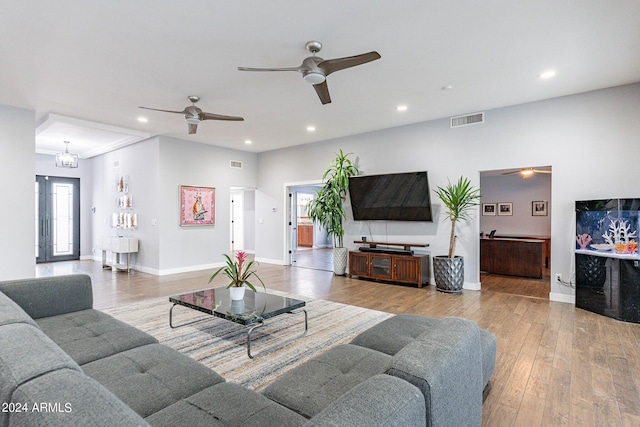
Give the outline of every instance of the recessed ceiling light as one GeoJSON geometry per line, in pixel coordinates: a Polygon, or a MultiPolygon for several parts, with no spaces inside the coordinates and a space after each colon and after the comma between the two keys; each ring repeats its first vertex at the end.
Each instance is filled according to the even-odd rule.
{"type": "Polygon", "coordinates": [[[142,123],[147,123],[148,121],[149,120],[145,117],[138,117],[137,120],[142,123]]]}
{"type": "Polygon", "coordinates": [[[252,144],[252,140],[248,139],[247,139],[243,142],[248,145],[252,144]]]}
{"type": "Polygon", "coordinates": [[[407,111],[408,107],[405,105],[401,105],[397,106],[396,110],[400,112],[402,112],[407,111]]]}
{"type": "Polygon", "coordinates": [[[549,71],[545,71],[539,74],[538,77],[542,79],[548,79],[555,76],[556,72],[557,71],[551,70],[547,70],[549,71]]]}
{"type": "Polygon", "coordinates": [[[454,87],[451,85],[446,85],[442,87],[441,90],[450,90],[454,87]]]}
{"type": "Polygon", "coordinates": [[[309,125],[311,126],[307,126],[306,130],[309,132],[314,132],[316,130],[315,126],[309,125]]]}

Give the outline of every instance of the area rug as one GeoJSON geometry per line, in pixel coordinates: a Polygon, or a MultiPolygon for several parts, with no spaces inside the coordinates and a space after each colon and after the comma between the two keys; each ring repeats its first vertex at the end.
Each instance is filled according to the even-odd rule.
{"type": "Polygon", "coordinates": [[[348,342],[359,333],[391,316],[391,314],[343,304],[291,295],[292,297],[305,300],[309,327],[307,334],[303,336],[304,328],[304,313],[285,314],[266,320],[264,326],[253,330],[251,338],[251,350],[254,360],[247,357],[246,344],[247,327],[180,306],[176,306],[173,313],[174,325],[179,325],[196,320],[204,319],[193,324],[171,329],[168,324],[171,305],[167,298],[155,299],[103,310],[114,317],[153,335],[161,342],[187,355],[213,369],[228,381],[236,382],[246,387],[259,391],[271,382],[297,366],[329,348],[348,342]]]}

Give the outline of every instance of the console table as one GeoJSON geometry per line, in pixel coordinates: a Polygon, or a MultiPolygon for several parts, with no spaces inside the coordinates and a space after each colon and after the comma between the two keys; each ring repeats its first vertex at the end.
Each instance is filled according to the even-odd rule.
{"type": "Polygon", "coordinates": [[[349,251],[349,276],[370,279],[401,283],[414,284],[421,287],[429,282],[430,257],[426,254],[415,255],[410,252],[412,247],[428,247],[428,244],[415,244],[361,241],[353,241],[358,244],[365,244],[369,246],[360,251],[349,251]],[[403,249],[395,249],[399,246],[403,249]]]}
{"type": "Polygon", "coordinates": [[[102,251],[102,268],[111,267],[114,271],[120,269],[130,272],[130,253],[138,253],[138,239],[134,238],[118,237],[103,237],[100,242],[100,247],[102,251]],[[107,264],[106,259],[106,252],[112,252],[112,261],[111,265],[107,264]],[[122,254],[126,254],[126,264],[119,262],[119,258],[122,254]]]}

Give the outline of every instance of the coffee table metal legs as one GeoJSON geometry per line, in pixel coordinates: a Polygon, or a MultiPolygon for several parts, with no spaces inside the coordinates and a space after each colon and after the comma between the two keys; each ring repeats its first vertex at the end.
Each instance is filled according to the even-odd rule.
{"type": "MultiPolygon", "coordinates": [[[[247,331],[247,337],[246,342],[247,350],[247,354],[249,358],[253,359],[253,356],[251,354],[251,335],[254,330],[260,327],[264,326],[264,321],[260,319],[260,321],[252,325],[247,331]]],[[[209,319],[209,317],[201,319],[178,325],[173,325],[173,310],[176,305],[180,305],[174,303],[170,309],[169,318],[169,324],[171,328],[176,328],[188,325],[209,319]]],[[[299,338],[305,336],[308,330],[308,314],[305,309],[293,310],[295,311],[288,312],[288,314],[296,314],[302,312],[304,313],[304,331],[299,338]]]]}
{"type": "Polygon", "coordinates": [[[169,318],[169,324],[171,328],[176,328],[188,325],[202,321],[210,319],[210,317],[200,319],[186,323],[179,325],[173,325],[172,319],[173,315],[173,310],[176,305],[180,305],[174,303],[170,309],[169,318]]]}
{"type": "MultiPolygon", "coordinates": [[[[249,358],[253,359],[253,356],[251,354],[251,333],[256,329],[265,325],[263,321],[259,321],[259,322],[250,327],[247,332],[247,338],[246,342],[247,350],[247,354],[249,358]]],[[[296,314],[302,311],[304,314],[305,319],[304,322],[304,333],[299,337],[305,336],[308,330],[308,313],[304,308],[299,310],[295,310],[287,313],[290,314],[296,314]]]]}

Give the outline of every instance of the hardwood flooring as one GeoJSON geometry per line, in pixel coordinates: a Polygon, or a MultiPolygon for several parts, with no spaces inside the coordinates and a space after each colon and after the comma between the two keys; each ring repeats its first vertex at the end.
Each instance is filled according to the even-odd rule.
{"type": "MultiPolygon", "coordinates": [[[[640,426],[640,325],[621,322],[576,308],[572,305],[548,301],[548,288],[544,297],[530,297],[507,293],[516,282],[501,276],[482,276],[483,291],[464,291],[460,296],[436,292],[433,286],[420,288],[372,282],[335,276],[326,271],[261,264],[257,269],[268,288],[394,313],[415,313],[434,317],[457,316],[470,319],[497,336],[498,344],[496,369],[491,380],[491,389],[483,405],[483,426],[640,426]]],[[[207,282],[212,270],[159,277],[134,271],[130,274],[102,269],[99,262],[80,261],[37,265],[37,276],[46,276],[73,273],[88,273],[93,279],[95,307],[104,308],[208,287],[207,282]]],[[[224,284],[222,278],[217,278],[214,285],[224,284]]],[[[537,282],[538,287],[545,286],[544,282],[537,282]]],[[[523,282],[528,287],[536,284],[523,282]]]]}

